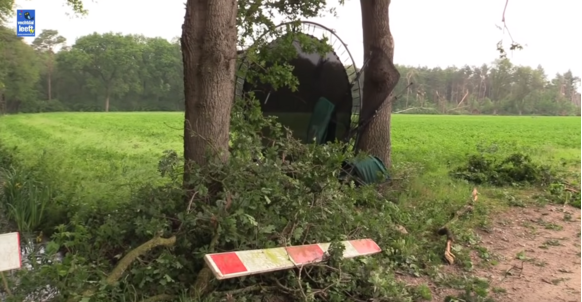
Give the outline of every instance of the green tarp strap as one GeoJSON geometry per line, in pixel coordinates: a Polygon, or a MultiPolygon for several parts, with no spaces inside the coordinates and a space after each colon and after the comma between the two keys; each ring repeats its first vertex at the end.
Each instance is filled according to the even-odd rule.
{"type": "Polygon", "coordinates": [[[366,157],[354,160],[351,164],[353,168],[352,173],[355,173],[358,178],[365,184],[369,184],[387,181],[389,178],[388,172],[385,166],[382,161],[378,158],[374,156],[366,156],[366,157]]]}
{"type": "Polygon", "coordinates": [[[322,144],[326,142],[328,130],[332,114],[335,108],[334,104],[325,98],[321,96],[318,100],[315,105],[314,110],[309,123],[307,135],[307,143],[312,143],[315,138],[316,144],[322,144]]]}

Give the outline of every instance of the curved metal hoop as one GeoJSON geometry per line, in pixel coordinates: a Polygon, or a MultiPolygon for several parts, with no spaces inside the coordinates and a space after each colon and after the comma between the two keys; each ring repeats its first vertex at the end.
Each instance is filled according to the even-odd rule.
{"type": "MultiPolygon", "coordinates": [[[[352,55],[349,51],[347,45],[333,30],[322,25],[311,21],[301,21],[297,22],[289,22],[283,23],[277,26],[272,30],[265,33],[256,41],[254,45],[261,43],[267,44],[276,40],[276,39],[290,30],[302,33],[307,34],[317,39],[327,38],[329,44],[344,66],[347,78],[351,82],[352,106],[352,113],[351,128],[353,129],[358,125],[361,106],[361,102],[362,92],[361,81],[355,80],[358,70],[352,55]]],[[[243,97],[243,88],[245,83],[246,73],[251,64],[243,54],[236,76],[235,93],[235,98],[243,97]]]]}

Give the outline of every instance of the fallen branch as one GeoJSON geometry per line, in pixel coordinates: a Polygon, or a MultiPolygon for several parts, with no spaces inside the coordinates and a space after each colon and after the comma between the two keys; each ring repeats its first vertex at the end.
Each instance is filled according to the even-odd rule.
{"type": "Polygon", "coordinates": [[[469,92],[468,89],[466,92],[459,103],[458,102],[457,108],[459,108],[466,98],[468,96],[469,92]]]}
{"type": "Polygon", "coordinates": [[[268,289],[274,289],[278,288],[275,286],[271,286],[267,287],[263,286],[260,284],[255,284],[257,285],[252,285],[247,287],[226,291],[217,291],[212,294],[217,295],[233,295],[252,292],[255,291],[263,290],[268,289]]]}
{"type": "Polygon", "coordinates": [[[109,275],[106,279],[106,284],[111,285],[115,284],[135,259],[140,256],[144,255],[152,249],[159,246],[174,246],[177,237],[173,236],[169,238],[156,237],[150,240],[129,252],[128,254],[121,259],[117,265],[109,275]]]}
{"type": "MultiPolygon", "coordinates": [[[[192,287],[192,293],[193,298],[198,298],[208,291],[210,282],[214,277],[214,275],[208,266],[205,264],[204,266],[198,274],[194,283],[192,287]]],[[[220,237],[221,231],[220,233],[220,228],[217,228],[215,233],[209,245],[209,249],[210,251],[214,250],[217,244],[220,237]]]]}
{"type": "Polygon", "coordinates": [[[156,302],[170,300],[174,299],[175,297],[170,295],[164,294],[160,294],[146,299],[141,301],[142,302],[156,302]]]}
{"type": "MultiPolygon", "coordinates": [[[[132,250],[123,257],[116,266],[111,272],[105,280],[106,284],[112,286],[120,279],[123,274],[131,264],[134,261],[140,256],[144,255],[152,249],[156,247],[163,246],[174,246],[177,237],[173,236],[169,238],[156,237],[152,239],[132,250]]],[[[84,297],[88,297],[92,296],[95,292],[94,288],[85,291],[82,295],[84,297]]],[[[159,299],[165,295],[158,295],[148,299],[154,298],[159,299]]],[[[153,302],[158,301],[168,300],[169,299],[155,300],[146,300],[145,301],[153,302]]]]}
{"type": "Polygon", "coordinates": [[[443,225],[436,233],[441,236],[446,235],[447,238],[445,250],[444,257],[447,262],[452,265],[454,262],[456,257],[451,251],[451,247],[454,240],[453,233],[449,230],[448,226],[457,221],[459,217],[461,217],[470,212],[473,211],[473,204],[477,202],[478,198],[478,192],[476,186],[471,193],[471,201],[462,208],[455,212],[452,219],[443,225]]]}
{"type": "Polygon", "coordinates": [[[565,190],[573,193],[580,193],[580,191],[570,187],[566,187],[565,190]]]}
{"type": "Polygon", "coordinates": [[[412,108],[408,108],[403,110],[393,112],[393,114],[396,114],[412,110],[419,109],[426,110],[430,110],[435,111],[435,109],[430,107],[410,107],[412,108]]]}
{"type": "Polygon", "coordinates": [[[461,109],[466,108],[469,106],[467,105],[463,105],[465,106],[457,107],[447,110],[449,111],[453,111],[461,109]]]}

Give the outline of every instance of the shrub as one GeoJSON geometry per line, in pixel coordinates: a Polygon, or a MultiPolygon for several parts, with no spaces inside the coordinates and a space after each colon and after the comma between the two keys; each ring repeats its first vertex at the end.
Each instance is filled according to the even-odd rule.
{"type": "Polygon", "coordinates": [[[540,165],[533,162],[529,156],[521,153],[514,153],[503,159],[482,154],[474,155],[469,156],[467,164],[459,167],[450,172],[452,177],[462,179],[477,184],[489,184],[497,186],[516,185],[523,184],[546,185],[550,183],[554,175],[549,166],[540,165]]]}

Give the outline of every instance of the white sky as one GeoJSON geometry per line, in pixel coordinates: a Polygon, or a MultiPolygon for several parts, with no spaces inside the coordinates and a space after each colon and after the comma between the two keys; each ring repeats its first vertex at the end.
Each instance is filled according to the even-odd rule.
{"type": "MultiPolygon", "coordinates": [[[[392,0],[390,13],[391,27],[395,42],[395,64],[436,67],[475,65],[492,62],[498,55],[496,44],[502,37],[508,43],[510,37],[495,26],[502,26],[501,19],[506,0],[392,0]]],[[[64,0],[16,0],[16,9],[36,9],[37,32],[47,29],[55,29],[67,38],[69,46],[79,37],[94,32],[102,33],[111,31],[149,36],[159,36],[169,39],[180,36],[184,13],[184,0],[177,1],[173,0],[110,0],[84,1],[90,13],[85,17],[73,17],[67,14],[72,11],[64,5],[64,0]]],[[[550,77],[557,72],[564,72],[571,68],[575,75],[582,76],[582,44],[579,40],[580,24],[577,18],[582,10],[582,0],[554,0],[553,4],[540,0],[509,0],[506,16],[507,24],[515,40],[525,46],[524,50],[510,53],[509,58],[516,64],[533,66],[542,65],[550,77]]],[[[337,8],[338,16],[311,20],[333,29],[348,46],[359,67],[362,61],[362,40],[360,7],[358,0],[346,0],[345,6],[337,8]]],[[[25,38],[30,42],[34,38],[25,38]]]]}

